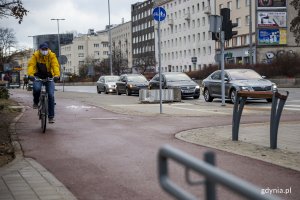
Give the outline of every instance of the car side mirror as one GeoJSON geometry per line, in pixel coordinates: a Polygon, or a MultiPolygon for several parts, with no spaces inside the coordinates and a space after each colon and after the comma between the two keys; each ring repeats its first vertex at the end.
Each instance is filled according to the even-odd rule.
{"type": "Polygon", "coordinates": [[[230,80],[228,78],[224,78],[224,81],[227,82],[230,80]]]}
{"type": "Polygon", "coordinates": [[[267,78],[265,77],[267,76],[262,76],[263,79],[267,78]]]}

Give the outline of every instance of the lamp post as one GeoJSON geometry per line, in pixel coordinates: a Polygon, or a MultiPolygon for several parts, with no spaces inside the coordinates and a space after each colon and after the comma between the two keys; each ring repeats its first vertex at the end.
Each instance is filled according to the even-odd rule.
{"type": "Polygon", "coordinates": [[[57,21],[58,35],[58,53],[59,53],[58,57],[61,55],[60,42],[59,26],[59,21],[62,20],[66,20],[64,19],[57,19],[54,18],[50,20],[56,20],[57,21]]]}
{"type": "Polygon", "coordinates": [[[110,0],[108,0],[108,5],[109,21],[109,50],[110,66],[110,74],[113,75],[112,70],[112,44],[111,31],[110,16],[110,0]]]}
{"type": "MultiPolygon", "coordinates": [[[[56,20],[57,21],[58,35],[58,59],[61,55],[60,40],[59,25],[59,21],[62,20],[66,20],[62,18],[61,19],[57,18],[56,19],[54,18],[50,19],[52,20],[56,20]]],[[[65,67],[63,67],[63,71],[62,74],[63,76],[62,78],[63,82],[63,91],[64,93],[64,73],[65,67]]],[[[59,70],[61,71],[62,71],[62,70],[59,70]]]]}

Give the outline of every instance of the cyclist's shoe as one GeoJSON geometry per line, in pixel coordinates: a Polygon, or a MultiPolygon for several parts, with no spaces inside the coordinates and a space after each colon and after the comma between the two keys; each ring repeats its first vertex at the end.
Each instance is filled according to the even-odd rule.
{"type": "Polygon", "coordinates": [[[54,117],[51,117],[48,119],[49,123],[54,123],[55,121],[54,117]]]}
{"type": "Polygon", "coordinates": [[[37,109],[38,108],[38,104],[33,104],[33,109],[37,109]]]}

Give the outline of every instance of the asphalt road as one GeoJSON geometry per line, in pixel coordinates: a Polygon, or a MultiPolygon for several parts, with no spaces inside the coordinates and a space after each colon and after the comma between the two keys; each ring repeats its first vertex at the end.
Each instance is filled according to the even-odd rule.
{"type": "MultiPolygon", "coordinates": [[[[292,194],[280,195],[285,199],[297,199],[300,195],[299,187],[300,181],[300,173],[296,171],[277,166],[261,161],[184,142],[176,139],[174,135],[181,131],[196,128],[231,124],[230,114],[198,116],[188,116],[150,115],[122,114],[110,111],[107,106],[110,102],[116,104],[127,104],[126,100],[135,98],[125,96],[119,97],[115,95],[102,95],[87,93],[81,93],[57,92],[56,99],[56,123],[47,127],[46,134],[42,134],[40,129],[36,111],[32,109],[32,96],[30,92],[19,90],[13,90],[12,98],[23,104],[26,110],[23,116],[17,124],[17,132],[25,156],[34,158],[53,174],[79,199],[85,200],[114,199],[124,199],[137,200],[146,199],[173,199],[161,189],[158,182],[157,167],[157,156],[158,150],[163,144],[168,144],[201,159],[206,151],[212,151],[216,153],[216,160],[217,166],[252,183],[263,189],[270,188],[292,188],[292,194]]],[[[190,187],[185,184],[184,169],[175,163],[170,162],[170,174],[173,180],[177,182],[183,187],[200,198],[204,197],[203,185],[190,187]]],[[[269,121],[269,113],[264,113],[257,115],[246,115],[242,118],[246,123],[269,121]]],[[[242,198],[218,186],[218,199],[240,199],[242,198]]],[[[299,119],[296,114],[282,118],[286,120],[299,119]]],[[[203,178],[193,174],[192,179],[198,180],[203,178]]]]}

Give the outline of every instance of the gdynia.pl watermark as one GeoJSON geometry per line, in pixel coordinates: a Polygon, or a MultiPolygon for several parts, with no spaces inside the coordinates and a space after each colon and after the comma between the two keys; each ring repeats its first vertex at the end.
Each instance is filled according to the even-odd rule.
{"type": "Polygon", "coordinates": [[[283,189],[284,188],[278,188],[280,187],[274,188],[270,188],[268,187],[264,189],[261,189],[261,193],[262,195],[267,194],[290,194],[292,193],[292,189],[291,187],[283,189]]]}

